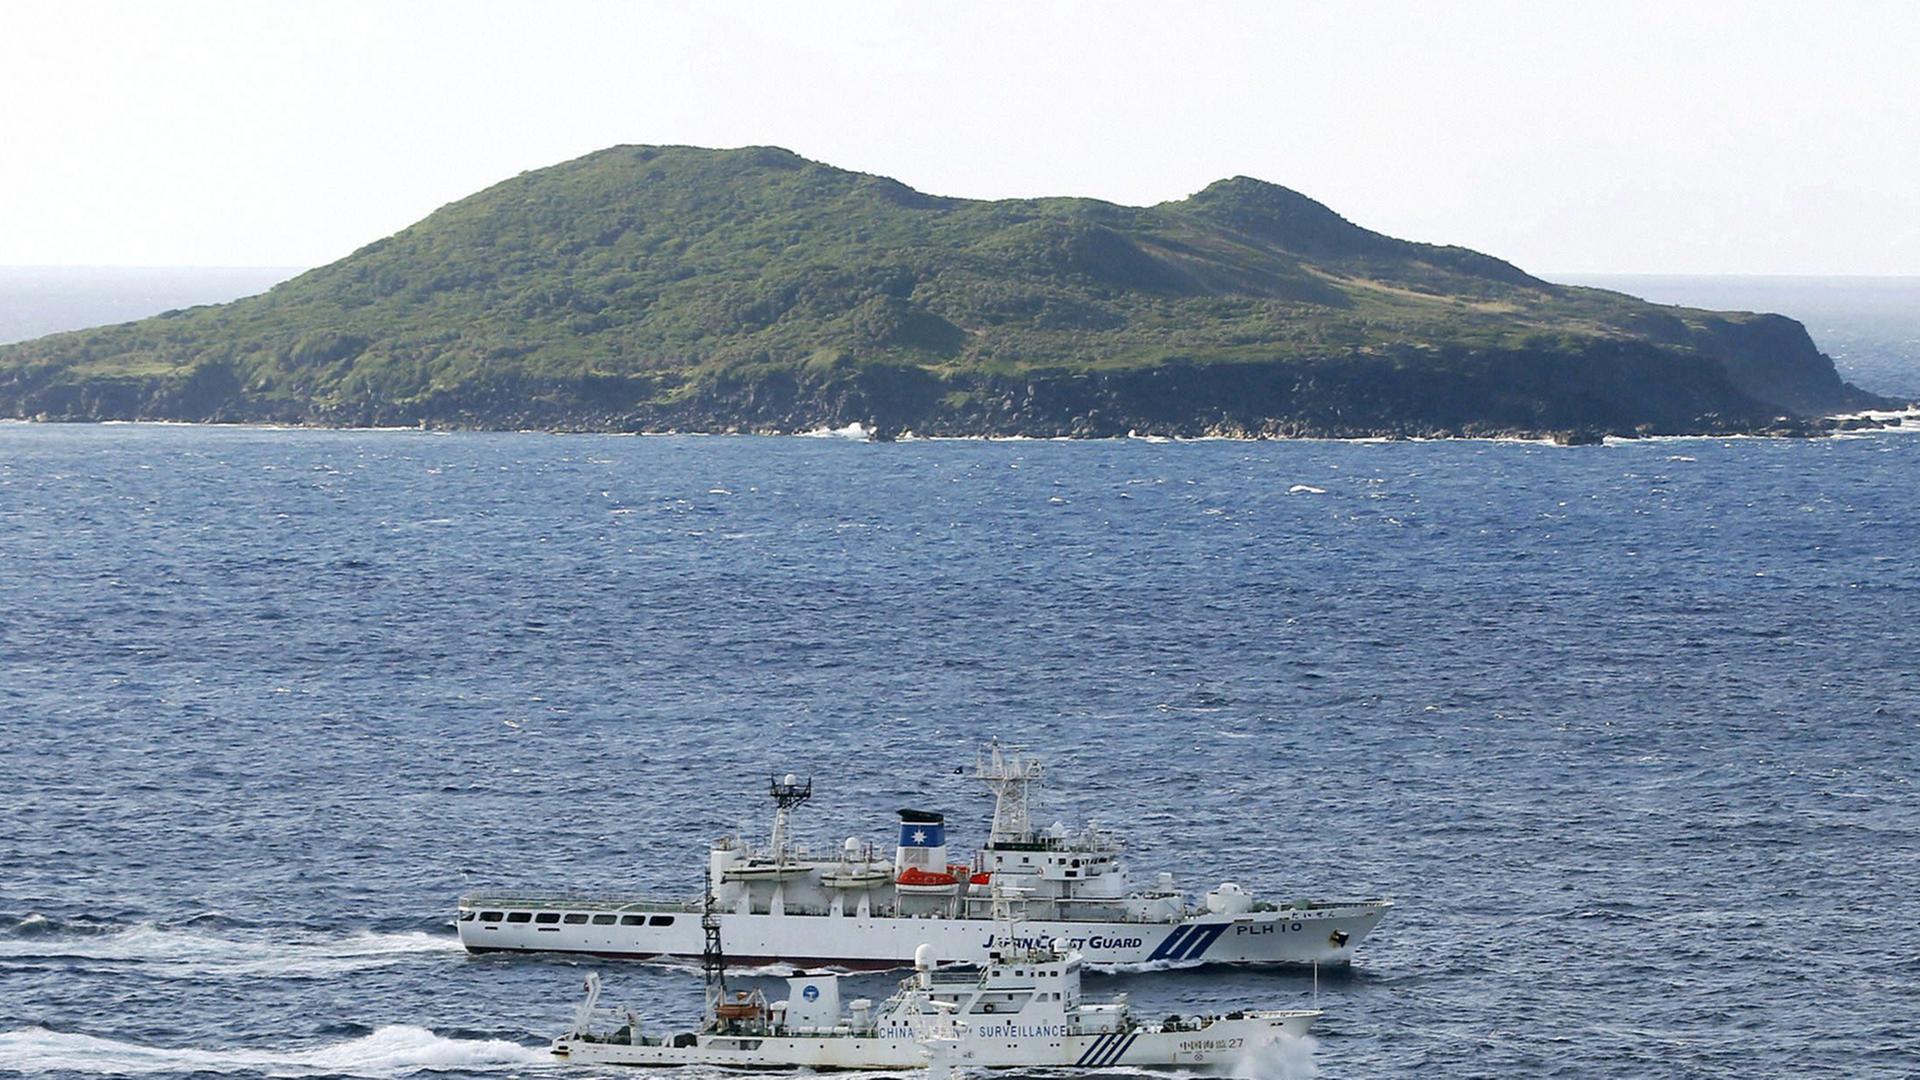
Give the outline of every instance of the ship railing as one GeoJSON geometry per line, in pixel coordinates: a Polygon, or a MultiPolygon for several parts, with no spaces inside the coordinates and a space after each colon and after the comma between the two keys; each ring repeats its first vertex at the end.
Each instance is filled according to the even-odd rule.
{"type": "Polygon", "coordinates": [[[528,910],[555,909],[591,909],[605,911],[664,913],[697,913],[703,909],[699,900],[674,902],[618,894],[488,891],[464,895],[459,902],[460,908],[498,907],[528,910]]]}
{"type": "Polygon", "coordinates": [[[1256,902],[1250,910],[1257,913],[1283,911],[1321,911],[1348,908],[1385,908],[1393,906],[1392,898],[1338,898],[1304,899],[1256,902]]]}
{"type": "MultiPolygon", "coordinates": [[[[1124,906],[1125,898],[1099,897],[1027,897],[1024,915],[1026,919],[1053,919],[1065,921],[1110,922],[1159,922],[1165,920],[1145,918],[1128,911],[1124,906]],[[1089,910],[1075,911],[1076,907],[1089,910]]],[[[962,897],[970,914],[990,909],[991,898],[972,895],[962,897]]]]}

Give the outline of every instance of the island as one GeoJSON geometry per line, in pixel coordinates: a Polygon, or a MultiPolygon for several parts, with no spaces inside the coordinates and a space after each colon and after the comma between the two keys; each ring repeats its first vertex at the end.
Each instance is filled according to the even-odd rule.
{"type": "Polygon", "coordinates": [[[1819,432],[1831,415],[1900,406],[1843,382],[1800,324],[1781,315],[1694,310],[1545,281],[1493,256],[1373,233],[1296,191],[1245,176],[1218,181],[1188,198],[1139,208],[1084,198],[975,200],[927,195],[891,179],[830,167],[777,148],[614,147],[506,180],[259,296],[0,347],[0,416],[49,420],[115,419],[622,432],[797,432],[858,426],[879,436],[1547,437],[1581,443],[1612,435],[1819,432]]]}

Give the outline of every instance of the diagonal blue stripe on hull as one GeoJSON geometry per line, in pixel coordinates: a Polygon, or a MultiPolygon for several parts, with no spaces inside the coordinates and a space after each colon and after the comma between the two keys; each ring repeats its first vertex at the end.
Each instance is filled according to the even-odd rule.
{"type": "Polygon", "coordinates": [[[1155,950],[1147,957],[1148,961],[1165,959],[1194,931],[1200,928],[1189,925],[1184,925],[1177,928],[1165,938],[1155,950]]]}
{"type": "Polygon", "coordinates": [[[1124,1054],[1138,1036],[1137,1034],[1130,1035],[1122,1034],[1114,1037],[1114,1041],[1107,1053],[1095,1059],[1092,1067],[1102,1068],[1115,1064],[1124,1054]]]}
{"type": "Polygon", "coordinates": [[[1206,951],[1219,937],[1223,935],[1229,924],[1223,923],[1199,927],[1194,932],[1169,959],[1178,960],[1196,959],[1206,951]]]}
{"type": "Polygon", "coordinates": [[[1076,1062],[1076,1067],[1086,1067],[1094,1057],[1104,1051],[1106,1044],[1115,1036],[1109,1035],[1102,1035],[1086,1050],[1076,1062]]]}

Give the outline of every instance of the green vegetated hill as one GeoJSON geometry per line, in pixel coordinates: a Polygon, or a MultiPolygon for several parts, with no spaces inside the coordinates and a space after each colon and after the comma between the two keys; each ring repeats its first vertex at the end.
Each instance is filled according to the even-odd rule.
{"type": "Polygon", "coordinates": [[[1801,417],[1886,403],[1843,383],[1797,322],[1781,317],[1658,306],[1609,291],[1550,284],[1476,251],[1397,240],[1359,227],[1293,190],[1239,176],[1183,200],[1136,208],[1077,198],[980,201],[929,196],[891,180],[815,164],[784,150],[620,146],[516,177],[448,206],[409,228],[253,298],[0,347],[0,414],[58,419],[146,418],[619,430],[796,430],[852,424],[933,434],[1436,434],[1758,430],[1801,417]]]}

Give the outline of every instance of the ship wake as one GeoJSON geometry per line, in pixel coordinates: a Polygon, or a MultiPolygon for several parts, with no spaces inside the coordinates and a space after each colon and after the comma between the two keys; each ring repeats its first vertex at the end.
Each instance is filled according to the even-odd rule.
{"type": "Polygon", "coordinates": [[[1319,1073],[1313,1056],[1318,1043],[1310,1034],[1297,1037],[1284,1037],[1267,1044],[1249,1048],[1225,1070],[1227,1075],[1245,1080],[1310,1080],[1319,1073]]]}
{"type": "Polygon", "coordinates": [[[229,931],[223,934],[143,922],[118,926],[93,924],[0,936],[0,961],[12,965],[65,963],[82,968],[110,967],[114,970],[164,977],[251,976],[309,977],[326,976],[408,962],[428,953],[460,954],[460,942],[451,935],[418,931],[391,933],[356,931],[330,934],[300,931],[229,931]]]}
{"type": "Polygon", "coordinates": [[[32,1075],[61,1072],[113,1075],[141,1075],[157,1073],[249,1073],[277,1077],[333,1075],[382,1078],[448,1070],[521,1069],[554,1061],[546,1051],[508,1041],[446,1038],[418,1026],[390,1025],[351,1040],[299,1050],[167,1048],[32,1027],[0,1033],[0,1071],[32,1075]]]}

